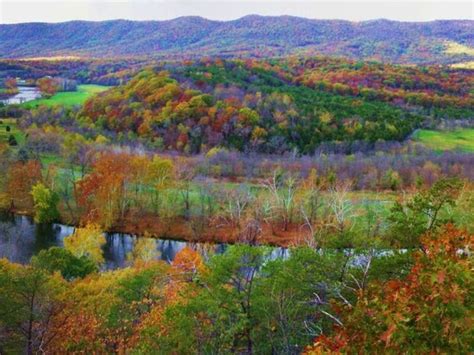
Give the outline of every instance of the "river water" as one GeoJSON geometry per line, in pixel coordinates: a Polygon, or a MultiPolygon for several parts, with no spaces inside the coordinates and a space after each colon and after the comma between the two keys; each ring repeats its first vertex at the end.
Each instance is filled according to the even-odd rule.
{"type": "Polygon", "coordinates": [[[35,87],[18,86],[19,93],[6,99],[0,100],[0,102],[1,102],[7,105],[8,104],[19,104],[39,98],[41,96],[39,90],[35,87]]]}
{"type": "MultiPolygon", "coordinates": [[[[0,219],[0,258],[6,258],[13,262],[25,264],[29,262],[32,256],[43,250],[53,246],[63,247],[63,239],[74,232],[74,227],[58,224],[39,225],[35,224],[31,218],[23,216],[2,216],[0,219]]],[[[106,233],[106,243],[103,248],[105,262],[101,269],[106,270],[111,270],[128,266],[127,259],[127,254],[133,250],[137,237],[128,234],[106,233]]],[[[153,239],[160,259],[170,262],[174,259],[176,253],[187,246],[197,249],[205,258],[214,253],[223,253],[228,246],[224,244],[216,244],[212,245],[199,243],[191,243],[182,241],[159,239],[153,239]]],[[[288,250],[283,248],[273,248],[270,258],[287,257],[288,250]]]]}

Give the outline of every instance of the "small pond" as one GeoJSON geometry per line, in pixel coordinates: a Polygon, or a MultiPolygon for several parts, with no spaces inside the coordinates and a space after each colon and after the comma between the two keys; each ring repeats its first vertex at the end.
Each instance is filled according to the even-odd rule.
{"type": "Polygon", "coordinates": [[[0,102],[4,103],[5,105],[10,104],[19,104],[39,98],[41,96],[39,91],[37,87],[18,86],[19,93],[15,95],[2,100],[0,100],[0,102]]]}

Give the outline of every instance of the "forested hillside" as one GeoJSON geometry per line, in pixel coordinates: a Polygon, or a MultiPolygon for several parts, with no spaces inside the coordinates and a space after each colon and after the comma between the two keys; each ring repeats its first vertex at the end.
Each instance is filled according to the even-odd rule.
{"type": "Polygon", "coordinates": [[[99,22],[74,21],[56,24],[38,23],[29,23],[10,25],[0,25],[0,57],[77,56],[85,57],[138,56],[148,56],[174,58],[199,57],[212,55],[268,57],[295,53],[335,55],[359,59],[368,59],[399,63],[454,63],[472,60],[473,56],[469,48],[474,46],[472,35],[474,28],[473,21],[440,21],[412,23],[382,20],[359,22],[335,20],[315,20],[288,16],[267,17],[253,15],[230,21],[213,21],[198,17],[183,17],[166,21],[134,21],[118,20],[99,22]],[[464,46],[468,50],[458,50],[464,46]]]}
{"type": "Polygon", "coordinates": [[[120,134],[132,134],[153,143],[155,147],[189,153],[197,153],[218,146],[245,151],[277,153],[294,150],[309,155],[324,142],[362,142],[369,146],[378,141],[402,141],[415,129],[425,124],[442,119],[473,119],[474,100],[469,90],[473,82],[473,75],[467,71],[448,70],[435,67],[420,69],[324,58],[290,59],[266,61],[254,60],[204,60],[182,64],[162,65],[141,72],[125,85],[119,86],[89,100],[78,115],[79,119],[93,122],[97,128],[120,134]]]}

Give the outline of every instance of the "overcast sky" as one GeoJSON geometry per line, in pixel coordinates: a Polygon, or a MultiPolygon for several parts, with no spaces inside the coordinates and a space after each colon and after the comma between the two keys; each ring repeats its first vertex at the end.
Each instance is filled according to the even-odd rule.
{"type": "Polygon", "coordinates": [[[216,20],[232,20],[249,14],[272,15],[291,15],[311,18],[344,19],[355,21],[383,18],[406,21],[427,21],[437,19],[474,19],[474,0],[446,0],[442,1],[420,0],[411,1],[407,0],[392,1],[388,0],[367,0],[363,1],[351,0],[338,0],[334,1],[326,0],[259,0],[255,1],[245,0],[140,0],[24,0],[0,0],[0,23],[39,22],[59,22],[73,20],[91,20],[95,21],[111,19],[156,20],[172,19],[181,16],[195,15],[216,20]]]}

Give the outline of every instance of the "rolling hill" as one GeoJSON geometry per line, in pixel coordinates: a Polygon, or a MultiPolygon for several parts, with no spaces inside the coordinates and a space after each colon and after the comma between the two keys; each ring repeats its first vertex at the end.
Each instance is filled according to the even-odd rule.
{"type": "Polygon", "coordinates": [[[11,58],[50,56],[111,57],[150,56],[160,58],[197,57],[216,55],[225,57],[248,56],[256,57],[294,54],[311,54],[334,55],[396,63],[430,64],[435,63],[455,63],[473,60],[474,56],[468,51],[454,52],[449,50],[454,45],[470,48],[474,47],[474,21],[460,20],[421,22],[402,22],[383,20],[356,22],[337,20],[315,20],[288,16],[270,17],[252,15],[231,21],[213,21],[198,17],[182,17],[166,21],[139,21],[115,20],[98,22],[76,21],[60,23],[28,23],[0,25],[0,58],[11,58]]]}

